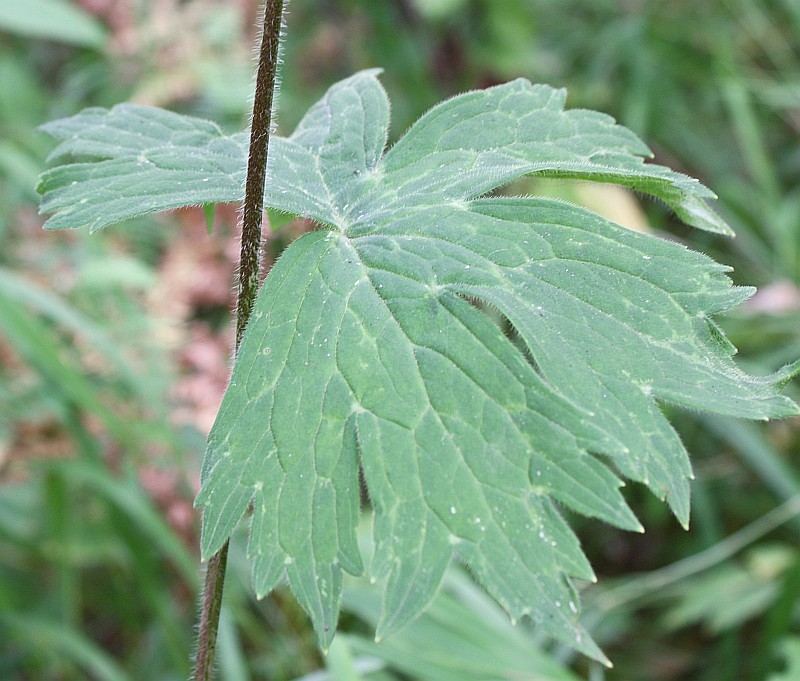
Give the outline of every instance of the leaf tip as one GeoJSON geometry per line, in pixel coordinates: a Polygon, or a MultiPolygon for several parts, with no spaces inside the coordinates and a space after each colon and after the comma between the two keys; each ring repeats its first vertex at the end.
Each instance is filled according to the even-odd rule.
{"type": "Polygon", "coordinates": [[[336,632],[336,628],[335,624],[332,626],[324,622],[317,630],[317,638],[319,647],[323,655],[327,656],[329,652],[332,642],[336,632]]]}
{"type": "Polygon", "coordinates": [[[797,360],[784,366],[773,375],[773,385],[779,390],[783,388],[794,378],[800,374],[800,360],[797,360]]]}
{"type": "Polygon", "coordinates": [[[610,669],[613,668],[613,664],[584,628],[578,627],[575,632],[574,643],[568,642],[573,647],[610,669]]]}
{"type": "Polygon", "coordinates": [[[399,630],[404,626],[414,619],[417,613],[398,611],[388,613],[384,612],[376,627],[375,638],[376,643],[385,639],[399,630]]]}

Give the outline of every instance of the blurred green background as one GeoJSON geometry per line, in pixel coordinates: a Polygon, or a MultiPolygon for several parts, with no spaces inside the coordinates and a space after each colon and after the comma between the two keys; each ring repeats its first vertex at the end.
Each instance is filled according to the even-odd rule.
{"type": "MultiPolygon", "coordinates": [[[[185,680],[189,675],[198,584],[197,519],[191,507],[205,438],[226,385],[232,337],[230,315],[236,246],[236,207],[219,207],[210,236],[200,209],[143,219],[96,234],[42,232],[34,187],[52,143],[36,126],[83,109],[131,100],[215,119],[231,131],[246,125],[258,11],[256,0],[0,0],[0,678],[12,680],[185,680]]],[[[329,84],[361,68],[381,66],[393,104],[393,138],[440,98],[521,76],[569,89],[570,106],[601,109],[633,129],[652,147],[658,161],[698,177],[720,195],[717,207],[738,233],[735,241],[689,231],[658,206],[631,194],[586,184],[528,183],[519,190],[549,193],[585,204],[631,227],[668,235],[733,266],[735,282],[759,286],[759,294],[720,321],[749,369],[763,374],[800,355],[800,4],[795,0],[292,0],[289,7],[279,126],[287,132],[329,84]]],[[[571,518],[601,581],[582,590],[586,623],[616,666],[607,671],[544,639],[525,623],[514,627],[462,570],[453,567],[433,607],[409,628],[376,647],[370,637],[381,606],[379,588],[358,580],[347,581],[341,633],[327,658],[319,656],[307,618],[286,591],[257,603],[251,593],[241,534],[233,543],[217,660],[220,680],[399,680],[800,680],[800,483],[798,422],[752,424],[666,408],[694,457],[692,532],[683,533],[664,505],[634,484],[626,492],[648,533],[632,536],[578,517],[571,518]]],[[[267,239],[267,261],[307,225],[295,223],[267,239]]]]}

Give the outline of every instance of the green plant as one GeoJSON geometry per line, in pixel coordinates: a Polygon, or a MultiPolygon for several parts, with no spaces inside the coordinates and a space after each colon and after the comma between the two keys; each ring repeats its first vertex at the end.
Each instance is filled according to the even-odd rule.
{"type": "MultiPolygon", "coordinates": [[[[734,350],[710,317],[746,299],[752,289],[732,287],[723,267],[676,244],[629,232],[576,206],[549,199],[489,197],[488,193],[526,174],[620,184],[656,196],[692,226],[726,235],[728,227],[705,203],[713,194],[696,180],[643,161],[649,150],[632,133],[595,111],[564,111],[564,92],[522,80],[451,99],[428,112],[386,154],[389,102],[373,69],[335,84],[288,138],[273,137],[263,195],[259,178],[255,200],[273,211],[311,218],[322,227],[291,244],[268,276],[243,335],[247,314],[239,315],[237,335],[243,338],[228,391],[209,441],[198,504],[204,506],[203,554],[224,556],[228,536],[250,506],[253,516],[250,548],[256,593],[266,594],[285,577],[310,616],[323,649],[331,643],[338,616],[343,570],[357,575],[364,570],[356,542],[361,472],[375,511],[372,578],[387,580],[379,638],[416,618],[430,601],[456,552],[514,619],[529,614],[546,633],[602,661],[606,658],[578,622],[578,597],[569,578],[593,580],[592,570],[556,504],[627,529],[642,529],[619,492],[620,475],[644,483],[667,502],[683,525],[688,524],[690,468],[684,447],[655,400],[734,416],[765,419],[798,413],[795,404],[775,392],[798,370],[796,364],[763,379],[746,375],[730,360],[734,350]]],[[[110,110],[92,109],[44,128],[60,141],[51,158],[62,164],[44,173],[40,185],[49,227],[101,227],[143,213],[189,205],[237,201],[244,177],[245,135],[226,136],[211,123],[154,109],[123,104],[110,110]]],[[[261,217],[257,203],[245,208],[245,220],[261,217]]],[[[243,238],[243,250],[254,256],[253,239],[243,238]]]]}

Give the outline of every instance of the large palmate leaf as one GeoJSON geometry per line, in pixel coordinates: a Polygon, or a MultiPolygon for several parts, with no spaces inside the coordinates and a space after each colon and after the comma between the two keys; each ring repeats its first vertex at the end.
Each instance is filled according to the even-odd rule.
{"type": "MultiPolygon", "coordinates": [[[[642,529],[619,492],[620,475],[644,483],[668,502],[682,523],[688,523],[690,467],[685,450],[659,408],[659,401],[749,418],[780,417],[798,412],[793,402],[775,392],[794,369],[764,379],[746,375],[730,360],[733,350],[709,317],[745,299],[752,290],[732,287],[724,267],[679,245],[623,229],[583,209],[550,199],[489,197],[486,192],[528,173],[619,183],[658,197],[694,226],[721,233],[728,228],[703,202],[714,195],[693,179],[642,161],[647,149],[633,134],[597,112],[564,111],[564,92],[522,80],[448,100],[421,118],[385,155],[389,105],[374,70],[338,83],[310,110],[291,137],[272,139],[266,193],[268,207],[316,219],[322,228],[295,241],[273,267],[256,303],[207,452],[197,504],[204,507],[202,547],[206,557],[220,548],[249,506],[253,509],[250,548],[256,592],[264,595],[285,578],[313,620],[321,643],[328,646],[338,615],[343,569],[356,575],[364,570],[355,538],[362,477],[374,509],[375,552],[368,573],[386,584],[379,638],[412,619],[429,603],[450,560],[457,555],[514,618],[530,614],[548,633],[602,660],[602,654],[579,625],[577,597],[569,578],[593,579],[592,572],[558,505],[631,529],[642,529]]],[[[54,154],[78,162],[51,169],[42,179],[43,210],[58,211],[51,226],[100,226],[144,211],[236,198],[244,167],[241,137],[226,138],[211,124],[129,105],[53,123],[48,130],[63,140],[54,154]],[[135,120],[129,135],[109,133],[126,118],[135,120]]]]}

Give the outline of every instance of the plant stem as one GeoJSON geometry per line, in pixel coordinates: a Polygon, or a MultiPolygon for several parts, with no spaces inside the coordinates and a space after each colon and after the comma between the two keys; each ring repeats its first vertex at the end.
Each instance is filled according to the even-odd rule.
{"type": "Polygon", "coordinates": [[[263,200],[269,139],[271,130],[273,104],[276,87],[280,34],[284,1],[280,0],[265,0],[265,12],[256,82],[250,140],[245,199],[243,209],[237,309],[236,342],[237,350],[254,304],[259,285],[259,277],[263,200]]]}
{"type": "MultiPolygon", "coordinates": [[[[276,85],[281,24],[284,4],[284,0],[266,0],[253,107],[245,195],[242,213],[242,229],[237,298],[235,355],[238,349],[254,305],[259,285],[263,200],[268,150],[276,85]]],[[[226,540],[222,548],[208,561],[201,608],[194,681],[210,681],[215,654],[229,544],[226,540]]]]}

